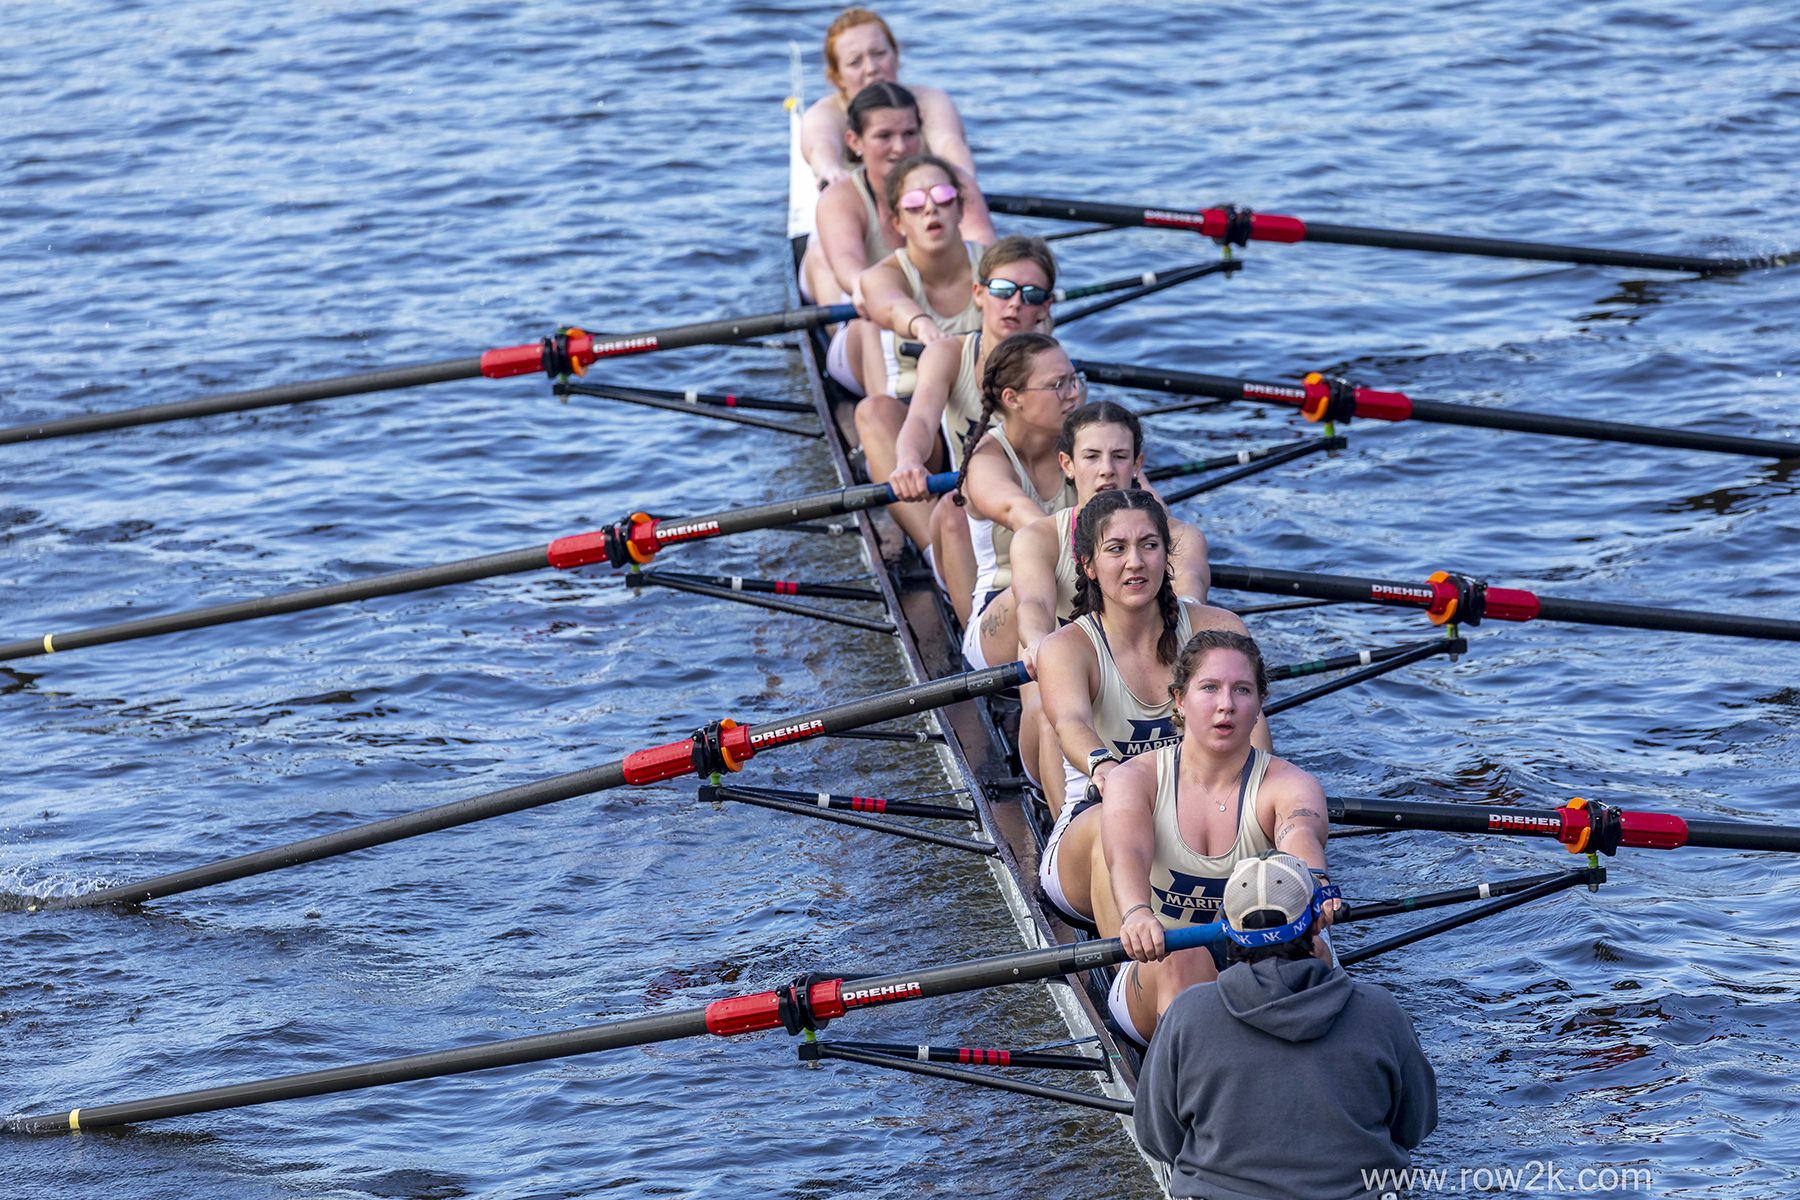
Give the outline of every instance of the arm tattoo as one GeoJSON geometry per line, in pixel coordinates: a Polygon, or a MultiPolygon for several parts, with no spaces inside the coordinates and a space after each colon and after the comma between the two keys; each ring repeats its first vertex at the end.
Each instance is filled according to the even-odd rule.
{"type": "Polygon", "coordinates": [[[996,636],[1004,621],[1004,615],[999,611],[997,605],[990,605],[989,610],[982,620],[981,629],[983,636],[996,636]]]}
{"type": "Polygon", "coordinates": [[[1306,807],[1301,807],[1289,811],[1285,816],[1292,821],[1301,818],[1323,819],[1323,814],[1306,807]]]}

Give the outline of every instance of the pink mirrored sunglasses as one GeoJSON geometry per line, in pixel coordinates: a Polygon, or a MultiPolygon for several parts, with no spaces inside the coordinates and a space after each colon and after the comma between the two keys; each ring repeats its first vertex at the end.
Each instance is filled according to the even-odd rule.
{"type": "Polygon", "coordinates": [[[908,212],[920,212],[925,209],[928,199],[940,206],[945,206],[958,198],[958,188],[952,184],[939,184],[926,189],[920,189],[908,192],[902,195],[899,202],[901,209],[908,212]]]}

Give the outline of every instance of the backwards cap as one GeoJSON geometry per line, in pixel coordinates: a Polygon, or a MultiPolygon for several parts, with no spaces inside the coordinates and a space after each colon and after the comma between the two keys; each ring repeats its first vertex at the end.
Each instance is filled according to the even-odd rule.
{"type": "Polygon", "coordinates": [[[1244,946],[1264,946],[1295,940],[1307,932],[1323,899],[1338,898],[1336,885],[1315,888],[1310,868],[1297,857],[1272,849],[1236,864],[1226,884],[1222,908],[1227,936],[1244,946]]]}

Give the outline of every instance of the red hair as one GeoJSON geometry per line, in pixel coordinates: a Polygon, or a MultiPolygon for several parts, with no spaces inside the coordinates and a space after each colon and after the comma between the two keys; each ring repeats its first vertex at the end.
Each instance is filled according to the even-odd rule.
{"type": "Polygon", "coordinates": [[[864,8],[852,7],[840,14],[827,29],[824,44],[825,72],[827,80],[836,88],[841,91],[838,79],[839,66],[836,53],[836,43],[840,36],[851,29],[864,25],[873,24],[879,26],[897,57],[900,48],[894,35],[884,19],[872,11],[864,8]]]}

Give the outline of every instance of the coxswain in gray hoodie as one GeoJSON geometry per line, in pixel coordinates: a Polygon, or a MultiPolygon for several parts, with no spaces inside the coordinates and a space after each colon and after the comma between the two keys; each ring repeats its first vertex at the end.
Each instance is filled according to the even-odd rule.
{"type": "Polygon", "coordinates": [[[1144,1061],[1133,1114],[1137,1138],[1148,1155],[1172,1165],[1171,1196],[1226,1200],[1346,1200],[1380,1196],[1363,1183],[1387,1170],[1410,1167],[1412,1150],[1436,1127],[1436,1078],[1407,1015],[1384,987],[1351,979],[1343,970],[1316,959],[1268,958],[1229,966],[1216,981],[1182,991],[1162,1016],[1144,1061]]]}

